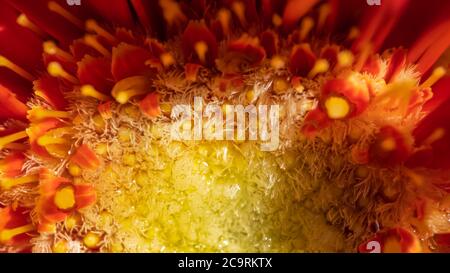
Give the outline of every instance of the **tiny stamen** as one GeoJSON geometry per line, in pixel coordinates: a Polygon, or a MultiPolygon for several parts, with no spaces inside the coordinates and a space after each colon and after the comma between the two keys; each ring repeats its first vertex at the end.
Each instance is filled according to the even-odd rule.
{"type": "Polygon", "coordinates": [[[319,8],[319,14],[318,25],[318,29],[321,30],[325,24],[327,19],[331,12],[331,5],[327,3],[326,4],[322,4],[319,8]]]}
{"type": "Polygon", "coordinates": [[[208,50],[208,46],[204,41],[200,41],[196,43],[194,47],[199,59],[202,63],[205,63],[206,59],[206,54],[208,50]]]}
{"type": "Polygon", "coordinates": [[[50,62],[47,67],[47,70],[50,75],[54,77],[60,77],[74,84],[78,84],[78,79],[75,77],[66,72],[61,65],[57,62],[50,62]]]}
{"type": "Polygon", "coordinates": [[[308,35],[314,26],[314,20],[310,17],[306,17],[302,20],[300,28],[300,40],[303,41],[308,35]]]}
{"type": "Polygon", "coordinates": [[[161,64],[162,62],[163,66],[167,68],[175,63],[175,60],[172,54],[168,52],[164,52],[166,53],[162,53],[160,56],[161,64]]]}
{"type": "Polygon", "coordinates": [[[272,22],[275,27],[278,27],[282,25],[282,19],[280,15],[278,14],[274,14],[272,17],[272,22]]]}
{"type": "Polygon", "coordinates": [[[117,41],[116,37],[100,26],[98,24],[95,20],[91,19],[90,19],[86,21],[86,30],[94,32],[108,40],[111,44],[117,44],[118,40],[117,41]]]}
{"type": "Polygon", "coordinates": [[[91,85],[83,85],[81,88],[81,93],[83,96],[87,96],[95,98],[101,101],[106,101],[110,99],[110,97],[98,91],[91,85]]]}
{"type": "Polygon", "coordinates": [[[327,72],[330,66],[328,61],[324,59],[318,59],[315,63],[314,67],[311,70],[308,75],[309,78],[313,78],[318,74],[327,72]]]}
{"type": "Polygon", "coordinates": [[[64,59],[69,61],[73,61],[74,60],[73,56],[69,53],[65,51],[60,49],[53,41],[47,41],[43,43],[43,46],[44,52],[50,55],[56,55],[64,59]]]}
{"type": "Polygon", "coordinates": [[[231,7],[234,13],[235,13],[242,25],[244,25],[246,24],[245,11],[245,6],[243,2],[239,1],[235,1],[232,3],[232,7],[231,7]]]}
{"type": "Polygon", "coordinates": [[[111,56],[111,52],[107,49],[99,42],[95,36],[96,35],[85,35],[84,40],[85,44],[93,48],[99,52],[106,57],[110,58],[111,56]]]}
{"type": "Polygon", "coordinates": [[[443,67],[441,66],[435,69],[434,69],[431,75],[420,87],[423,88],[428,88],[432,86],[444,76],[445,76],[446,73],[446,69],[443,67]]]}
{"type": "Polygon", "coordinates": [[[339,52],[337,58],[337,65],[335,68],[335,70],[337,70],[348,67],[352,65],[354,61],[354,57],[351,51],[345,50],[346,51],[339,52]]]}
{"type": "Polygon", "coordinates": [[[22,13],[22,14],[19,15],[16,20],[17,24],[21,26],[29,29],[35,33],[39,36],[43,38],[43,37],[47,37],[46,36],[45,32],[41,30],[38,26],[31,22],[26,15],[22,13]]]}
{"type": "Polygon", "coordinates": [[[34,81],[35,79],[35,77],[31,74],[22,68],[12,62],[5,57],[1,55],[0,56],[0,67],[5,67],[9,69],[22,77],[30,81],[34,81]]]}
{"type": "Polygon", "coordinates": [[[219,21],[222,27],[222,29],[224,33],[224,35],[228,35],[229,34],[230,26],[231,14],[229,10],[227,9],[221,8],[223,9],[220,9],[217,15],[219,21]]]}
{"type": "Polygon", "coordinates": [[[58,14],[68,20],[68,21],[82,29],[84,28],[84,26],[83,22],[72,14],[57,3],[54,1],[50,1],[48,4],[48,9],[58,14]]]}

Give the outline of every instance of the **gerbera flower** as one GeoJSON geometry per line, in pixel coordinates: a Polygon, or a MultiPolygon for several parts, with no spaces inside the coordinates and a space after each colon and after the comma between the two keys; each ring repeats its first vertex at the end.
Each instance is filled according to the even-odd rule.
{"type": "MultiPolygon", "coordinates": [[[[80,6],[68,5],[66,1],[0,0],[0,119],[2,123],[0,134],[1,161],[0,202],[0,251],[66,252],[93,251],[131,252],[190,251],[278,251],[443,252],[449,249],[450,169],[450,93],[449,60],[450,26],[448,1],[383,1],[380,6],[368,5],[366,1],[340,0],[266,0],[180,1],[104,0],[82,1],[80,6]],[[227,120],[229,115],[226,105],[279,105],[280,145],[275,151],[261,151],[258,141],[227,140],[223,141],[194,140],[178,141],[171,139],[171,127],[178,119],[170,112],[179,105],[190,105],[195,97],[223,107],[227,120]]],[[[182,125],[192,128],[190,120],[182,125]]]]}

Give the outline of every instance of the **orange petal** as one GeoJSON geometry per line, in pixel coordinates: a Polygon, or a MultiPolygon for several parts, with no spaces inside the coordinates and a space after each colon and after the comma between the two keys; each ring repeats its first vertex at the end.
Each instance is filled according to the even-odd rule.
{"type": "Polygon", "coordinates": [[[28,244],[32,236],[33,228],[29,214],[29,210],[22,207],[17,207],[9,206],[4,208],[0,208],[0,234],[1,232],[0,239],[6,240],[2,242],[0,240],[0,244],[4,244],[10,246],[23,246],[28,244]]]}
{"type": "Polygon", "coordinates": [[[79,210],[89,206],[95,203],[97,197],[96,192],[93,186],[88,184],[77,184],[76,183],[75,188],[76,209],[79,210]]]}
{"type": "Polygon", "coordinates": [[[95,169],[100,165],[100,161],[93,150],[89,148],[86,144],[82,144],[76,151],[70,160],[82,168],[91,169],[95,169]]]}
{"type": "Polygon", "coordinates": [[[87,55],[78,63],[78,68],[77,75],[81,85],[91,85],[97,90],[105,94],[109,94],[114,84],[113,77],[111,73],[111,61],[106,58],[102,57],[95,58],[91,56],[87,55]]]}
{"type": "Polygon", "coordinates": [[[144,99],[140,101],[139,106],[142,112],[149,117],[156,117],[160,115],[161,114],[161,110],[159,104],[159,94],[155,92],[152,92],[147,95],[144,99]]]}
{"type": "Polygon", "coordinates": [[[319,131],[327,127],[331,122],[331,121],[326,114],[321,109],[317,108],[307,113],[305,118],[304,123],[302,127],[302,132],[305,136],[310,137],[314,137],[317,133],[319,131]]]}

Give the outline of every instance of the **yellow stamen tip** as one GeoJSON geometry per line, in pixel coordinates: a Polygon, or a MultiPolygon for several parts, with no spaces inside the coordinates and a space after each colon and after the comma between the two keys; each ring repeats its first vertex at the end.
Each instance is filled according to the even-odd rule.
{"type": "Polygon", "coordinates": [[[200,61],[204,63],[206,60],[206,54],[208,50],[208,45],[203,41],[198,41],[194,46],[195,52],[196,52],[198,57],[200,61]]]}
{"type": "Polygon", "coordinates": [[[444,67],[441,66],[435,69],[434,69],[431,75],[421,86],[423,88],[428,88],[432,86],[441,79],[445,75],[447,71],[446,70],[444,67]]]}
{"type": "Polygon", "coordinates": [[[48,8],[49,10],[58,14],[63,17],[70,22],[75,25],[82,29],[83,29],[84,25],[83,22],[68,11],[65,9],[60,5],[54,1],[50,1],[49,3],[48,1],[48,8]]]}
{"type": "Polygon", "coordinates": [[[74,188],[71,186],[66,186],[56,191],[54,198],[54,204],[60,209],[65,210],[73,208],[75,205],[75,197],[74,188]]]}
{"type": "Polygon", "coordinates": [[[303,41],[308,35],[314,26],[314,20],[310,17],[306,17],[302,20],[300,28],[300,40],[303,41]]]}
{"type": "Polygon", "coordinates": [[[275,14],[272,17],[272,22],[275,27],[279,27],[282,23],[282,18],[279,16],[281,15],[275,14]]]}
{"type": "Polygon", "coordinates": [[[352,65],[354,60],[354,57],[351,51],[346,50],[341,52],[337,55],[338,67],[342,68],[347,67],[352,65]]]}
{"type": "Polygon", "coordinates": [[[101,101],[104,101],[109,100],[109,96],[106,95],[98,91],[91,85],[83,85],[80,90],[82,95],[85,96],[87,96],[95,98],[101,101]]]}
{"type": "Polygon", "coordinates": [[[9,69],[22,77],[28,80],[32,81],[36,78],[34,76],[17,65],[15,64],[5,57],[1,55],[0,56],[0,67],[5,67],[9,69]]]}
{"type": "Polygon", "coordinates": [[[222,27],[224,33],[226,36],[229,32],[229,25],[231,17],[231,14],[229,10],[227,9],[221,8],[223,9],[220,9],[217,15],[219,21],[222,27]]]}
{"type": "Polygon", "coordinates": [[[100,236],[92,232],[88,232],[84,238],[83,237],[83,242],[86,247],[90,249],[94,249],[97,248],[100,242],[100,236]]]}
{"type": "Polygon", "coordinates": [[[175,60],[172,54],[168,52],[164,52],[166,53],[161,54],[160,58],[161,62],[162,63],[164,67],[168,67],[174,64],[175,62],[175,60]]]}
{"type": "Polygon", "coordinates": [[[325,102],[325,106],[327,113],[328,117],[332,119],[340,119],[344,118],[349,114],[350,110],[350,106],[347,100],[341,97],[329,97],[325,102]]]}
{"type": "Polygon", "coordinates": [[[313,78],[317,75],[321,73],[324,73],[328,71],[329,67],[330,66],[328,61],[324,59],[320,59],[318,60],[317,60],[314,66],[311,70],[308,75],[309,78],[313,78]]]}
{"type": "Polygon", "coordinates": [[[390,137],[391,138],[386,138],[386,139],[382,141],[380,145],[383,150],[387,151],[391,151],[395,150],[396,146],[396,143],[394,139],[390,137]]]}

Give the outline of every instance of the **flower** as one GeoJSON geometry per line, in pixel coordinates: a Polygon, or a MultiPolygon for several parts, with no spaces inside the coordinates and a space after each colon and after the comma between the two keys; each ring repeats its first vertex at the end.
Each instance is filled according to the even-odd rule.
{"type": "Polygon", "coordinates": [[[449,3],[437,0],[423,2],[404,0],[384,2],[379,6],[366,5],[365,1],[345,0],[288,0],[284,1],[200,0],[191,1],[93,0],[78,6],[68,6],[65,1],[0,0],[0,64],[0,204],[7,204],[0,211],[0,245],[22,247],[32,245],[35,252],[45,249],[69,250],[66,244],[48,240],[51,233],[58,239],[69,236],[80,243],[83,251],[162,251],[153,243],[161,239],[169,251],[273,251],[368,251],[370,241],[378,241],[382,252],[448,251],[448,208],[443,205],[449,197],[450,110],[450,84],[448,50],[450,43],[449,3]],[[260,153],[248,142],[174,142],[168,136],[168,127],[176,119],[169,113],[178,104],[188,105],[195,95],[215,104],[279,104],[281,148],[277,153],[260,153]],[[298,217],[305,217],[332,236],[315,237],[314,228],[298,228],[298,217]],[[37,223],[37,237],[51,247],[28,241],[35,227],[37,223]],[[233,237],[237,226],[247,229],[251,237],[233,237]],[[257,229],[242,217],[265,223],[257,229]],[[266,238],[268,243],[254,242],[252,238],[266,238]],[[76,228],[78,221],[83,221],[83,230],[76,228]],[[230,213],[218,216],[217,210],[230,213]]]}

